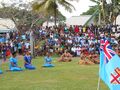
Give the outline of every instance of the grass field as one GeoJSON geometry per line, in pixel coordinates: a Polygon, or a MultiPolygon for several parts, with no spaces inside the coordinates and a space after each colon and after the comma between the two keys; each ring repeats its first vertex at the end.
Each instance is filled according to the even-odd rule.
{"type": "MultiPolygon", "coordinates": [[[[78,60],[76,57],[72,62],[66,63],[60,63],[56,61],[57,59],[58,58],[54,58],[53,63],[56,66],[53,68],[43,68],[41,67],[43,63],[43,57],[40,57],[33,60],[33,64],[35,65],[37,69],[33,71],[25,70],[21,72],[7,72],[4,70],[8,70],[8,63],[6,63],[2,65],[2,69],[4,72],[4,74],[0,75],[0,90],[97,90],[98,74],[98,65],[79,65],[77,64],[78,60]]],[[[100,84],[100,90],[109,90],[102,81],[100,84]]],[[[22,59],[21,61],[20,59],[19,64],[22,68],[23,62],[22,59]]]]}

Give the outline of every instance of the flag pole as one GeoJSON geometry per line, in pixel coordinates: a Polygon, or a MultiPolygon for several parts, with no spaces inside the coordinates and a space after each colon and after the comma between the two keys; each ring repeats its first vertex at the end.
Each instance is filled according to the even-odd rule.
{"type": "Polygon", "coordinates": [[[97,90],[100,90],[100,79],[101,81],[100,76],[100,66],[99,68],[99,72],[98,83],[97,90]]]}
{"type": "Polygon", "coordinates": [[[97,90],[100,90],[100,77],[99,75],[98,82],[97,90]]]}

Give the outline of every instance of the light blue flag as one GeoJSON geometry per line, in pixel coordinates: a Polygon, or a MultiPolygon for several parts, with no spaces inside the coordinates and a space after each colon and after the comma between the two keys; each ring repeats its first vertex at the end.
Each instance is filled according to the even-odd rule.
{"type": "MultiPolygon", "coordinates": [[[[104,57],[105,57],[103,51],[100,51],[100,69],[99,74],[101,79],[108,85],[107,83],[108,83],[108,79],[107,76],[108,78],[107,73],[105,68],[105,64],[104,57]]],[[[110,86],[108,86],[108,87],[109,87],[110,86]]]]}
{"type": "Polygon", "coordinates": [[[120,59],[118,55],[116,55],[112,57],[110,61],[106,64],[105,68],[108,76],[109,82],[107,83],[110,89],[111,90],[120,90],[120,59]]]}
{"type": "Polygon", "coordinates": [[[100,45],[103,45],[99,48],[101,48],[100,55],[100,77],[107,85],[110,89],[111,90],[120,90],[120,59],[118,55],[113,51],[108,41],[106,40],[105,39],[103,43],[103,41],[101,42],[102,44],[100,45]]]}

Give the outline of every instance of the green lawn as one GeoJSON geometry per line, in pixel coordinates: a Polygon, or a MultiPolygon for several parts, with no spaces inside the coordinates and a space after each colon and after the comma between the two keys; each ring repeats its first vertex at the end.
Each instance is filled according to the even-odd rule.
{"type": "MultiPolygon", "coordinates": [[[[79,59],[75,59],[71,62],[65,63],[60,63],[56,61],[57,59],[58,58],[54,58],[53,62],[55,65],[55,67],[53,68],[43,68],[41,67],[43,63],[43,59],[44,58],[40,57],[33,60],[33,64],[35,65],[37,69],[33,71],[25,70],[22,72],[7,72],[4,70],[8,70],[8,63],[6,63],[2,65],[2,69],[4,72],[4,74],[0,75],[0,90],[97,90],[98,74],[98,65],[79,65],[77,64],[78,60],[79,59]]],[[[106,85],[102,82],[100,84],[100,90],[109,90],[106,85]]],[[[23,66],[23,61],[21,60],[20,59],[19,64],[22,68],[23,66]]]]}

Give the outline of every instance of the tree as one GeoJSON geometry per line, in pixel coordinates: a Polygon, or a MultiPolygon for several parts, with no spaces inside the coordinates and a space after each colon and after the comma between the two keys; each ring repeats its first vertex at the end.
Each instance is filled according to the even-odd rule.
{"type": "Polygon", "coordinates": [[[90,6],[89,10],[85,12],[82,13],[82,15],[92,15],[90,18],[85,24],[86,25],[90,22],[88,21],[92,21],[90,20],[94,18],[94,22],[99,24],[100,25],[102,17],[101,19],[101,17],[102,11],[101,13],[102,10],[101,9],[100,0],[90,0],[96,4],[97,5],[91,6],[90,6]]]}
{"type": "Polygon", "coordinates": [[[99,20],[101,20],[100,24],[106,25],[107,24],[112,24],[115,20],[116,22],[116,18],[120,13],[120,0],[110,0],[112,1],[108,3],[106,0],[90,0],[95,3],[96,3],[96,5],[91,7],[88,11],[83,13],[84,15],[87,14],[91,14],[97,11],[98,8],[98,13],[100,13],[95,15],[93,14],[96,18],[97,16],[97,20],[99,15],[99,20]]]}
{"type": "Polygon", "coordinates": [[[27,8],[22,9],[19,7],[14,7],[17,6],[12,4],[8,6],[9,5],[7,5],[2,3],[2,7],[0,9],[0,17],[3,18],[8,18],[12,19],[15,23],[17,28],[20,29],[23,27],[27,28],[26,29],[26,30],[30,30],[28,29],[33,26],[37,21],[39,19],[41,19],[40,14],[37,13],[31,10],[27,10],[27,8]]]}
{"type": "Polygon", "coordinates": [[[116,19],[117,17],[120,13],[120,0],[111,0],[111,4],[109,5],[110,11],[109,10],[110,16],[110,21],[113,22],[115,21],[115,26],[116,24],[116,19]]]}
{"type": "Polygon", "coordinates": [[[39,0],[37,2],[36,0],[33,4],[33,10],[40,11],[41,13],[41,11],[45,13],[43,14],[47,16],[51,15],[49,16],[54,16],[55,25],[56,27],[57,16],[60,12],[58,8],[59,6],[60,5],[64,7],[65,9],[66,10],[70,12],[72,12],[72,9],[75,9],[73,5],[71,5],[68,1],[74,1],[76,0],[70,0],[66,1],[68,0],[41,0],[43,1],[39,0]]]}

